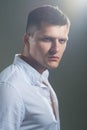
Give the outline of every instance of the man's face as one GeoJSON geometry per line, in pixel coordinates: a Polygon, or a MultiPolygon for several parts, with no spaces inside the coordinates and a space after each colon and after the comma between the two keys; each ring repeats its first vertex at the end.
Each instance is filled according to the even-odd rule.
{"type": "MultiPolygon", "coordinates": [[[[52,69],[58,67],[58,66],[63,54],[66,47],[68,37],[69,27],[68,29],[67,25],[62,26],[48,25],[43,25],[41,29],[42,30],[37,30],[34,34],[33,36],[29,36],[29,54],[31,57],[31,59],[35,62],[33,63],[37,62],[35,63],[39,65],[43,68],[43,70],[47,68],[52,69]]],[[[34,68],[34,65],[33,66],[34,68]]]]}

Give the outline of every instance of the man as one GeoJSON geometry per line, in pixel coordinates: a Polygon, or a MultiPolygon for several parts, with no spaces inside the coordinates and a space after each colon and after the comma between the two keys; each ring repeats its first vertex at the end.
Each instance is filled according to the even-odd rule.
{"type": "Polygon", "coordinates": [[[27,23],[26,32],[24,36],[24,46],[22,51],[21,54],[17,54],[15,57],[13,64],[11,65],[2,72],[1,71],[0,78],[0,130],[60,130],[60,124],[58,108],[57,97],[48,80],[48,76],[49,74],[48,69],[52,69],[57,68],[64,52],[67,43],[70,24],[69,19],[57,8],[50,6],[46,5],[48,6],[44,6],[37,8],[30,12],[28,18],[27,23]]]}

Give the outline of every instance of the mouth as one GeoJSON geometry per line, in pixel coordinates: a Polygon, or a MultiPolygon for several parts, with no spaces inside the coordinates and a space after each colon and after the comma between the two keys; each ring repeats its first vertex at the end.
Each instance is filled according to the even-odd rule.
{"type": "Polygon", "coordinates": [[[48,57],[49,61],[53,61],[56,62],[60,59],[59,58],[58,56],[50,56],[48,57]]]}

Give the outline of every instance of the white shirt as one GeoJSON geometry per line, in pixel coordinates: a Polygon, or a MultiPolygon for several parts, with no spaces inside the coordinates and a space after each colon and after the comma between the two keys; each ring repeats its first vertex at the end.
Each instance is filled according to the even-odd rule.
{"type": "Polygon", "coordinates": [[[38,72],[32,67],[24,61],[17,55],[16,54],[13,64],[8,67],[3,71],[0,74],[0,130],[60,130],[60,123],[59,118],[58,107],[57,98],[54,91],[48,81],[48,77],[49,73],[48,70],[44,71],[42,75],[38,72]],[[53,96],[54,108],[55,106],[56,118],[55,116],[51,105],[50,96],[50,90],[53,96]],[[47,86],[42,83],[43,81],[47,83],[49,85],[47,86]]]}

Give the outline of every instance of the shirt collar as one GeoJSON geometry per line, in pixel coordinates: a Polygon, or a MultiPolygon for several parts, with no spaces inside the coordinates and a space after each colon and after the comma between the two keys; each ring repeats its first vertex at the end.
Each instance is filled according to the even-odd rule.
{"type": "Polygon", "coordinates": [[[20,66],[24,72],[26,76],[27,74],[27,77],[29,77],[33,83],[40,82],[42,82],[48,80],[49,75],[49,71],[47,70],[46,70],[41,74],[35,69],[30,65],[18,56],[20,56],[20,54],[16,54],[14,60],[14,62],[13,63],[20,66]]]}

